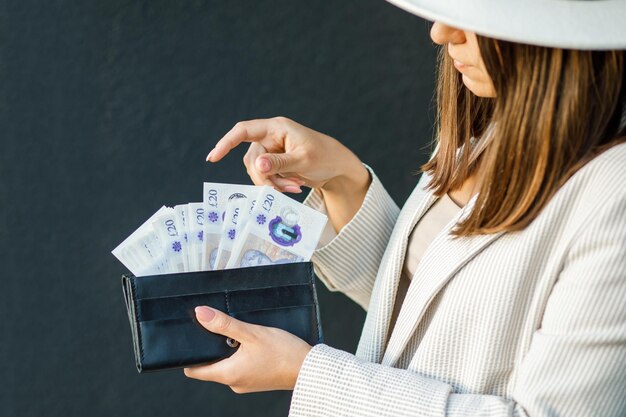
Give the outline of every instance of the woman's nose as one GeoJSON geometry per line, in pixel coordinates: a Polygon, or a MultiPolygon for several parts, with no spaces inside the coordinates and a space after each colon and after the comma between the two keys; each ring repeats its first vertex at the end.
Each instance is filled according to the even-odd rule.
{"type": "Polygon", "coordinates": [[[446,43],[458,44],[466,42],[464,31],[444,24],[439,22],[434,22],[431,28],[430,35],[432,40],[437,44],[442,45],[446,43]]]}

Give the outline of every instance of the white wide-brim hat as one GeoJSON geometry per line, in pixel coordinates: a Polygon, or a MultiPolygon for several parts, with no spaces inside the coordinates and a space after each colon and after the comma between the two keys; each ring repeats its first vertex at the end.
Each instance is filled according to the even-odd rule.
{"type": "Polygon", "coordinates": [[[405,10],[429,20],[436,21],[458,28],[496,39],[557,48],[595,50],[626,49],[626,0],[386,0],[405,10]]]}

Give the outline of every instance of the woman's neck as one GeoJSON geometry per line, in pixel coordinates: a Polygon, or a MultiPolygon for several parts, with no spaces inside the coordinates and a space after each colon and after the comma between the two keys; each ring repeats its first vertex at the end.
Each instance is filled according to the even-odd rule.
{"type": "Polygon", "coordinates": [[[460,187],[454,190],[450,190],[447,195],[458,205],[462,207],[466,205],[469,201],[478,191],[479,184],[478,177],[476,173],[474,173],[467,178],[460,187]]]}

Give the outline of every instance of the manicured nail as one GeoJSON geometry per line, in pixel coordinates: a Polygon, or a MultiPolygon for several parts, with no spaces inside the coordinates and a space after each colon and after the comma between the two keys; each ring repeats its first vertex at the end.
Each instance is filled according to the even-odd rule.
{"type": "Polygon", "coordinates": [[[268,160],[263,158],[264,159],[261,159],[257,160],[257,166],[259,170],[263,172],[267,172],[271,170],[271,164],[268,160]]]}
{"type": "Polygon", "coordinates": [[[300,193],[303,191],[299,188],[301,187],[293,186],[285,186],[284,189],[286,192],[295,193],[300,193]]]}
{"type": "Polygon", "coordinates": [[[204,306],[200,306],[195,308],[196,317],[200,320],[205,322],[209,322],[210,321],[215,317],[216,313],[214,310],[208,307],[204,306]]]}
{"type": "Polygon", "coordinates": [[[214,149],[210,151],[206,158],[206,161],[209,162],[210,162],[212,154],[214,153],[215,149],[214,149]]]}

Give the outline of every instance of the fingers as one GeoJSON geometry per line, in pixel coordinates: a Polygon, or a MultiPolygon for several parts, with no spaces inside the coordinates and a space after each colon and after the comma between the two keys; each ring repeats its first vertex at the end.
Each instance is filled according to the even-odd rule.
{"type": "Polygon", "coordinates": [[[299,158],[293,154],[282,153],[278,154],[266,153],[258,156],[254,162],[254,166],[248,169],[255,172],[258,177],[267,178],[274,184],[275,188],[282,192],[301,193],[301,186],[305,185],[305,181],[300,178],[293,176],[293,173],[298,171],[299,158]],[[291,176],[285,177],[280,174],[289,172],[291,176]]]}
{"type": "Polygon", "coordinates": [[[267,153],[258,156],[255,161],[255,168],[263,174],[268,175],[279,174],[289,172],[298,172],[299,170],[300,158],[293,153],[267,153]]]}
{"type": "Polygon", "coordinates": [[[269,137],[275,139],[285,134],[280,121],[276,119],[261,119],[255,120],[238,122],[215,146],[207,156],[207,161],[212,162],[216,162],[220,160],[231,150],[243,142],[257,142],[269,137]]]}
{"type": "Polygon", "coordinates": [[[301,193],[301,186],[305,184],[303,180],[294,176],[290,173],[298,172],[301,164],[301,158],[293,152],[285,152],[284,145],[287,133],[288,119],[279,117],[270,119],[263,119],[239,122],[220,140],[207,156],[207,161],[216,162],[223,158],[231,150],[243,142],[251,142],[250,147],[244,158],[244,163],[251,179],[257,185],[268,185],[282,192],[301,193]],[[291,175],[282,175],[289,172],[291,175]]]}
{"type": "Polygon", "coordinates": [[[206,329],[214,333],[220,334],[231,338],[243,343],[252,339],[254,332],[254,325],[242,322],[218,310],[204,306],[200,306],[195,308],[196,317],[201,325],[206,329]]]}
{"type": "Polygon", "coordinates": [[[227,358],[209,365],[203,365],[184,369],[184,373],[187,377],[205,381],[217,382],[223,384],[230,385],[234,383],[233,378],[234,372],[232,372],[232,368],[231,361],[227,358]]]}
{"type": "MultiPolygon", "coordinates": [[[[200,306],[195,309],[196,317],[201,325],[209,331],[229,337],[243,343],[254,343],[254,334],[256,326],[242,322],[218,310],[204,306],[200,306]]],[[[186,368],[185,367],[184,372],[187,377],[207,381],[211,381],[232,386],[238,382],[236,380],[238,373],[233,367],[237,363],[233,361],[234,354],[232,357],[221,360],[212,364],[186,368]]]]}
{"type": "Polygon", "coordinates": [[[274,184],[270,181],[268,177],[259,173],[254,166],[254,162],[258,156],[267,152],[267,150],[261,145],[257,143],[251,143],[249,148],[243,159],[244,164],[247,170],[248,174],[255,185],[265,185],[269,186],[274,187],[274,184]]]}
{"type": "Polygon", "coordinates": [[[248,169],[248,174],[255,185],[267,185],[281,192],[302,193],[301,186],[305,185],[305,181],[295,177],[284,178],[276,175],[268,177],[258,174],[256,171],[248,169]]]}
{"type": "Polygon", "coordinates": [[[286,178],[274,175],[269,178],[271,182],[273,182],[278,190],[281,191],[293,193],[301,193],[302,191],[300,187],[306,183],[302,180],[294,177],[286,178]]]}
{"type": "Polygon", "coordinates": [[[304,185],[305,181],[298,177],[293,173],[289,173],[289,175],[284,175],[268,174],[260,172],[256,163],[257,159],[262,155],[267,154],[267,149],[258,143],[251,143],[247,152],[243,159],[244,165],[246,166],[247,172],[255,185],[267,185],[283,192],[300,193],[303,191],[299,188],[304,185]]]}
{"type": "Polygon", "coordinates": [[[275,185],[268,177],[260,175],[253,170],[248,169],[248,174],[255,185],[260,185],[258,186],[264,185],[269,186],[274,188],[276,186],[275,185]]]}

